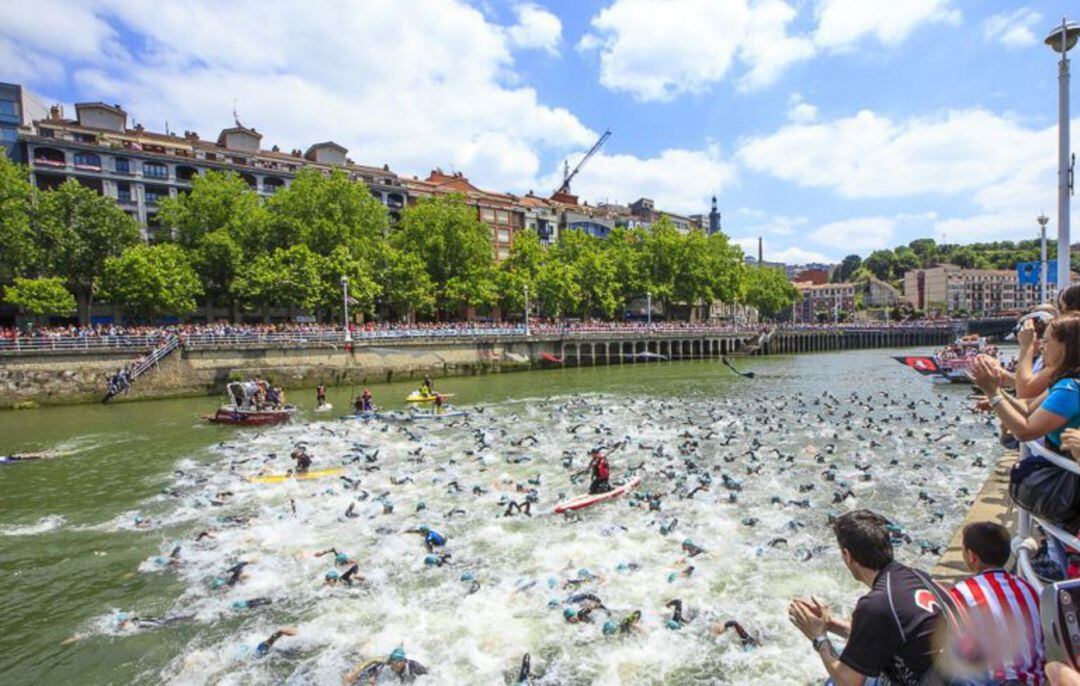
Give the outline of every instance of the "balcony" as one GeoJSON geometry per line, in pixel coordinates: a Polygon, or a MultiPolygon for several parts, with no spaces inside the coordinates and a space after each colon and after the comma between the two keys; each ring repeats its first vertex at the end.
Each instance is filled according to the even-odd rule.
{"type": "Polygon", "coordinates": [[[65,161],[46,158],[35,157],[34,160],[34,164],[40,166],[46,166],[50,167],[63,168],[67,166],[65,161]]]}

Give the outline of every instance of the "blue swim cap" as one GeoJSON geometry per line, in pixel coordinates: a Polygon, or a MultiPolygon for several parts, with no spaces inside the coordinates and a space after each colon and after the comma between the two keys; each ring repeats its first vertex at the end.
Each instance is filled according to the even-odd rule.
{"type": "Polygon", "coordinates": [[[128,616],[127,613],[120,611],[122,612],[117,612],[115,616],[115,620],[117,623],[121,623],[127,620],[128,616]]]}
{"type": "Polygon", "coordinates": [[[421,501],[417,503],[416,507],[416,511],[418,512],[424,510],[426,510],[426,503],[422,501],[421,501]]]}
{"type": "Polygon", "coordinates": [[[685,546],[692,546],[694,545],[691,539],[688,538],[683,541],[682,545],[685,546]]]}
{"type": "Polygon", "coordinates": [[[232,603],[232,608],[236,610],[245,609],[247,606],[247,600],[237,600],[232,603]]]}
{"type": "Polygon", "coordinates": [[[438,564],[438,559],[434,554],[430,554],[424,557],[424,561],[425,565],[433,566],[438,564]]]}
{"type": "Polygon", "coordinates": [[[212,580],[211,586],[216,589],[221,587],[225,584],[225,580],[218,578],[212,580]]]}
{"type": "Polygon", "coordinates": [[[406,661],[406,654],[403,648],[399,647],[394,649],[391,653],[389,657],[389,661],[393,662],[402,661],[406,661]]]}
{"type": "Polygon", "coordinates": [[[326,572],[325,577],[326,580],[336,580],[340,577],[336,570],[330,570],[326,572]]]}
{"type": "Polygon", "coordinates": [[[418,531],[423,534],[427,535],[431,531],[429,527],[425,525],[421,525],[423,526],[418,527],[418,531]]]}
{"type": "Polygon", "coordinates": [[[548,584],[549,588],[553,588],[557,586],[558,582],[557,581],[554,577],[550,577],[547,581],[547,586],[548,584]]]}
{"type": "Polygon", "coordinates": [[[577,616],[577,610],[571,607],[564,607],[563,613],[564,619],[568,620],[573,618],[577,616]]]}
{"type": "Polygon", "coordinates": [[[628,568],[626,564],[624,563],[619,563],[616,567],[617,572],[618,571],[624,571],[628,568]]]}
{"type": "Polygon", "coordinates": [[[136,525],[141,523],[143,521],[143,517],[139,515],[135,515],[133,520],[136,525]]]}
{"type": "Polygon", "coordinates": [[[665,626],[669,629],[674,630],[678,630],[682,628],[681,624],[672,619],[670,619],[665,622],[665,626]]]}
{"type": "Polygon", "coordinates": [[[577,575],[579,579],[592,579],[592,574],[586,568],[578,569],[577,575]]]}
{"type": "Polygon", "coordinates": [[[673,572],[669,574],[667,579],[668,583],[673,583],[677,578],[677,574],[673,572]]]}
{"type": "Polygon", "coordinates": [[[464,582],[471,581],[475,580],[475,574],[471,571],[466,571],[460,575],[460,580],[464,582]]]}
{"type": "Polygon", "coordinates": [[[155,564],[159,565],[163,565],[167,564],[167,560],[164,557],[160,556],[156,556],[154,559],[155,564]]]}
{"type": "Polygon", "coordinates": [[[349,561],[348,555],[344,553],[339,552],[335,554],[335,560],[337,564],[345,564],[349,561]]]}
{"type": "Polygon", "coordinates": [[[604,624],[602,628],[603,635],[611,635],[615,633],[617,629],[617,625],[614,621],[609,619],[604,624]]]}
{"type": "Polygon", "coordinates": [[[558,607],[560,603],[559,599],[554,598],[548,601],[548,605],[549,609],[554,609],[558,607]]]}

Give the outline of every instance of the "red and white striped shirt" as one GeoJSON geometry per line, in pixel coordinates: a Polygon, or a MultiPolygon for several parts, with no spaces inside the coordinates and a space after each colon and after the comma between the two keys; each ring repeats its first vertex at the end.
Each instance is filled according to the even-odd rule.
{"type": "Polygon", "coordinates": [[[1026,581],[1002,570],[987,570],[957,583],[950,591],[960,609],[966,638],[977,643],[984,658],[988,659],[989,675],[994,680],[1014,680],[1034,686],[1041,686],[1046,683],[1044,672],[1045,655],[1037,591],[1026,581]]]}

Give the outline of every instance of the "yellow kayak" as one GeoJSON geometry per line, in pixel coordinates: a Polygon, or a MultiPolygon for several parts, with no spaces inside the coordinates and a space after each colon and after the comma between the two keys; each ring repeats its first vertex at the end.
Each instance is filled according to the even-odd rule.
{"type": "MultiPolygon", "coordinates": [[[[417,391],[415,391],[406,397],[406,402],[413,403],[423,403],[434,402],[436,398],[436,394],[428,395],[421,394],[417,391]]],[[[452,397],[456,394],[450,393],[441,394],[444,399],[452,397]]]]}
{"type": "Polygon", "coordinates": [[[253,483],[281,483],[290,480],[307,480],[340,475],[346,470],[342,467],[336,467],[327,469],[310,471],[302,474],[288,473],[248,477],[247,481],[253,483]]]}

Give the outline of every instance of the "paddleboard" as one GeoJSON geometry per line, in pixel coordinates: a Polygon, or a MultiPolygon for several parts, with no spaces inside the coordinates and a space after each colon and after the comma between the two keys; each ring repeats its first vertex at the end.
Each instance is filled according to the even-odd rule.
{"type": "MultiPolygon", "coordinates": [[[[435,395],[422,395],[418,392],[413,392],[406,398],[406,402],[415,403],[423,403],[434,402],[436,397],[435,395]]],[[[451,393],[442,393],[442,398],[447,398],[454,397],[455,394],[451,393]]]]}
{"type": "Polygon", "coordinates": [[[329,411],[333,409],[333,405],[329,403],[325,403],[320,405],[315,408],[315,412],[324,412],[329,411]]]}
{"type": "Polygon", "coordinates": [[[315,470],[302,474],[278,474],[248,477],[247,480],[252,483],[280,483],[291,480],[309,480],[339,475],[345,472],[344,467],[336,467],[320,470],[315,470]]]}
{"type": "Polygon", "coordinates": [[[468,416],[468,411],[446,411],[441,413],[422,413],[418,412],[409,414],[409,419],[414,420],[439,419],[468,416]]]}
{"type": "Polygon", "coordinates": [[[606,493],[596,494],[589,494],[572,499],[559,504],[553,509],[556,514],[582,509],[601,502],[619,497],[637,487],[641,481],[641,477],[634,477],[631,481],[606,493]]]}

